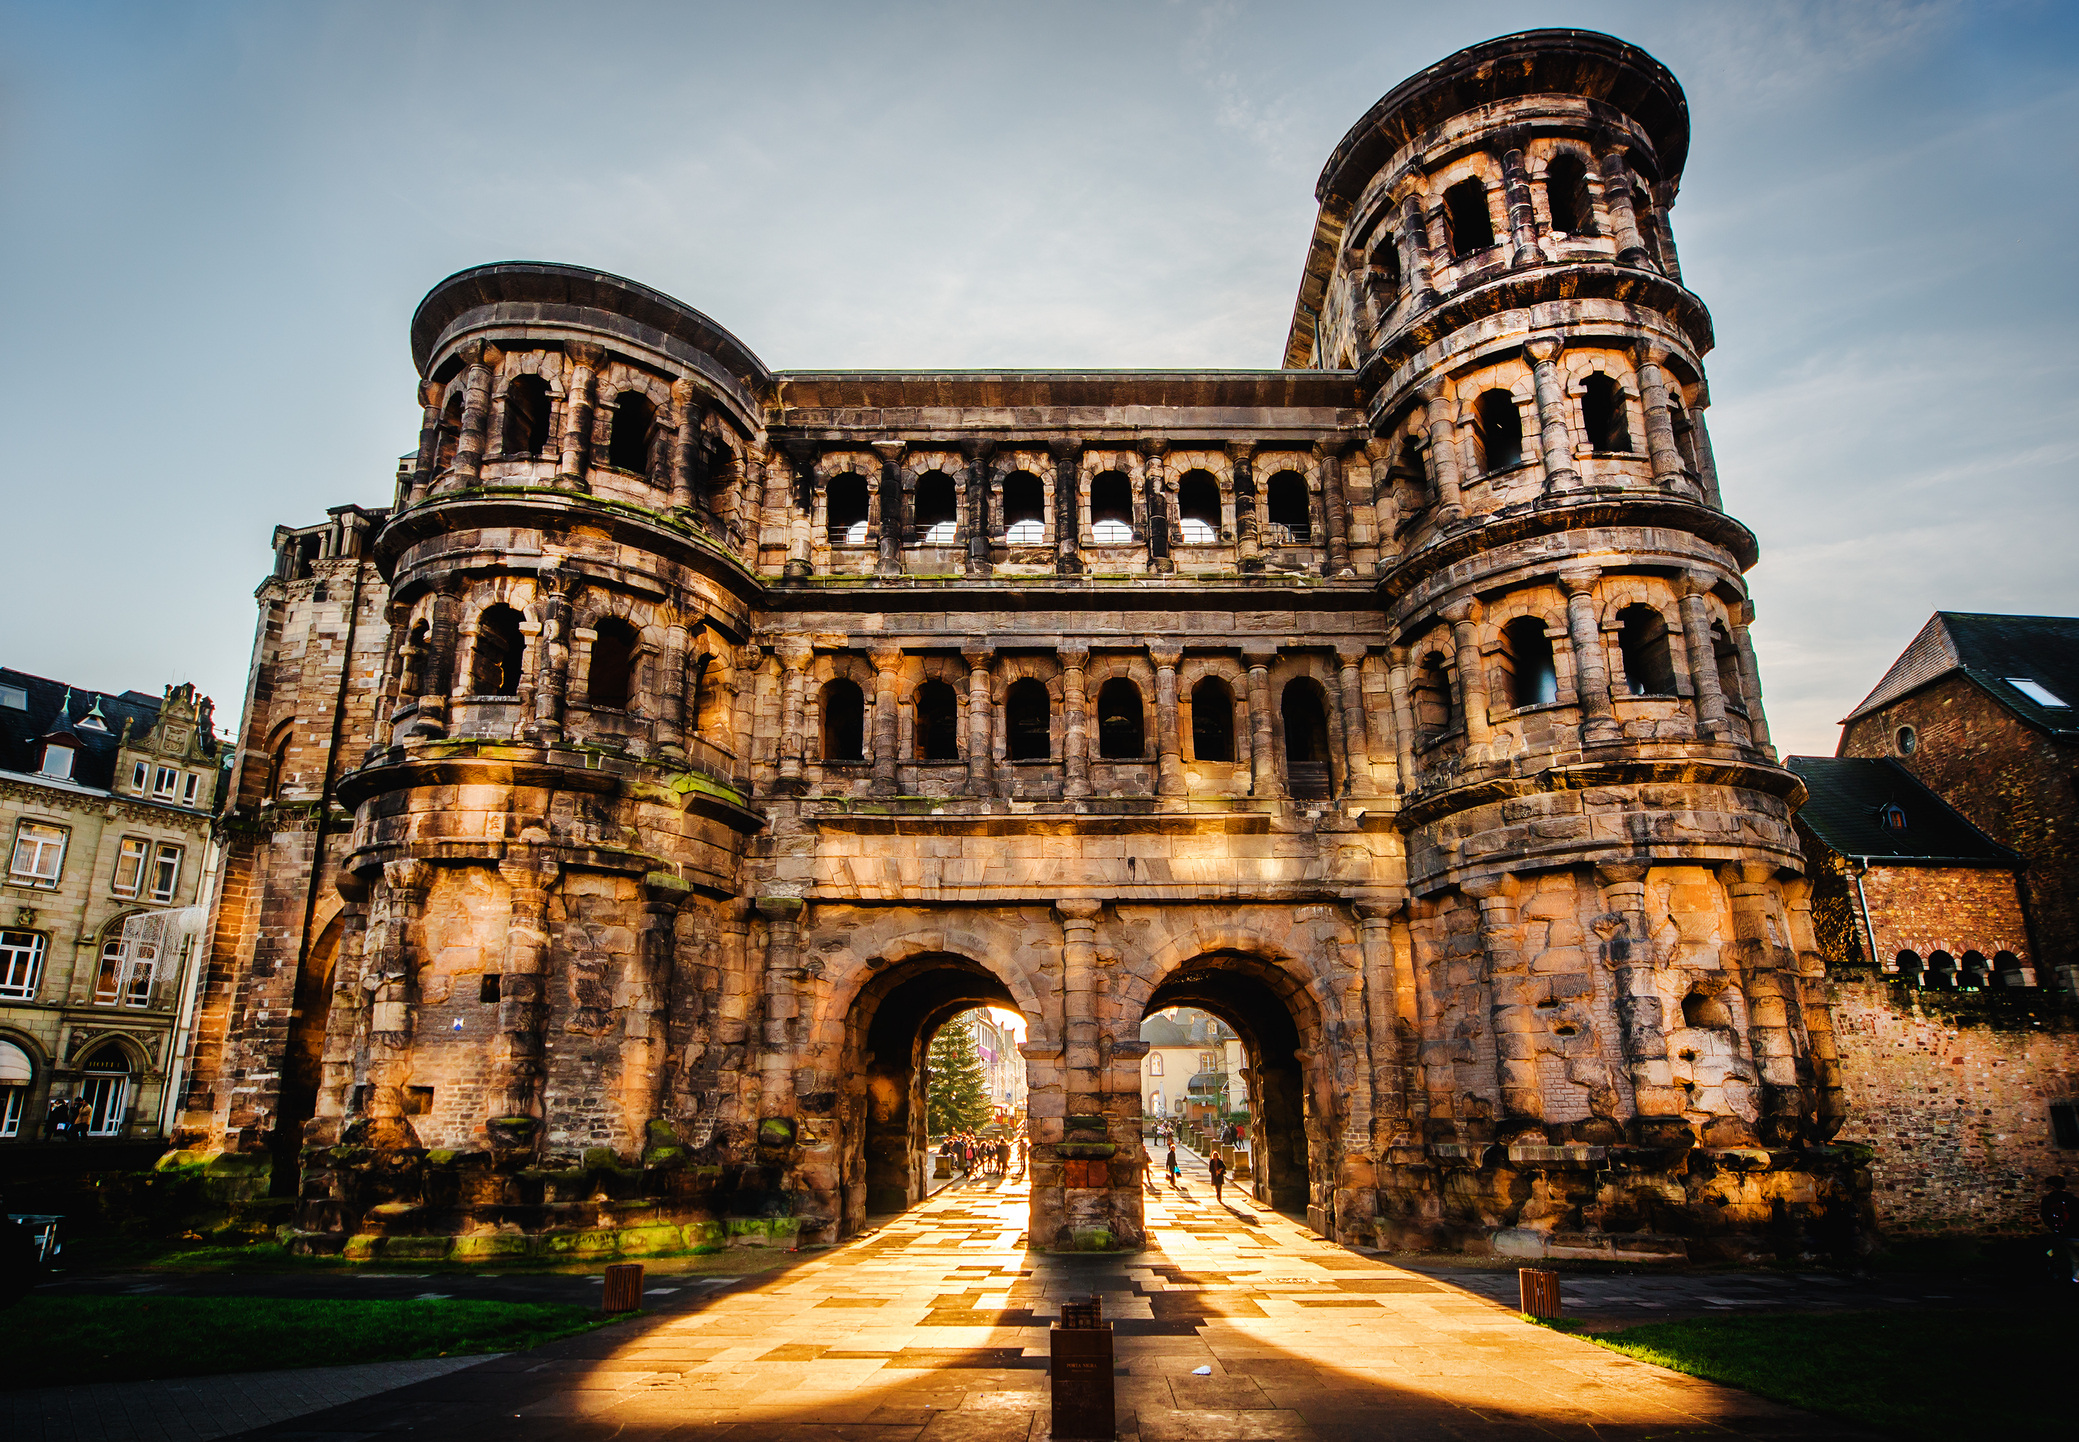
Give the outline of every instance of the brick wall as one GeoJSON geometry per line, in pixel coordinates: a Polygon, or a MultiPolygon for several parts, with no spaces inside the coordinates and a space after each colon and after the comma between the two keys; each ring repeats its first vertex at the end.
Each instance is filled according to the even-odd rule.
{"type": "Polygon", "coordinates": [[[1841,981],[1831,987],[1836,1035],[1850,1115],[1837,1140],[1873,1145],[1874,1199],[1880,1226],[1892,1234],[1941,1232],[2025,1232],[2033,1227],[2044,1176],[2079,1173],[2079,1151],[2056,1147],[2047,1110],[2051,1102],[2079,1098],[2079,1016],[2066,1001],[2038,992],[1979,995],[1928,994],[1891,981],[1841,981]]]}
{"type": "Polygon", "coordinates": [[[2012,870],[1983,868],[1872,866],[1863,877],[1863,891],[1879,961],[1888,967],[1902,949],[1912,949],[1924,960],[1935,950],[1945,950],[1958,959],[1973,948],[1989,958],[2004,949],[2031,963],[2018,880],[2012,870]]]}

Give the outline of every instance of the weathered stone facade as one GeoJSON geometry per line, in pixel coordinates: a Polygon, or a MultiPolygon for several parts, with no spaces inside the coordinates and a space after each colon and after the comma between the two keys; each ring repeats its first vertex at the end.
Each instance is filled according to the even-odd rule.
{"type": "Polygon", "coordinates": [[[828,1240],[922,1186],[921,1052],[941,1018],[986,1001],[1027,1018],[1034,1245],[1109,1249],[1140,1243],[1141,1019],[1169,1005],[1207,1009],[1244,1037],[1259,1192],[1346,1241],[1620,1254],[1731,1253],[1852,1229],[1865,1208],[1848,1155],[1827,1147],[1843,1105],[1791,809],[1800,788],[1770,750],[1747,628],[1753,537],[1722,510],[1703,420],[1709,316],[1682,284],[1667,219],[1687,147],[1687,103],[1662,66],[1608,36],[1550,30],[1479,45],[1402,84],[1357,125],[1329,163],[1284,370],[1228,373],[774,373],[705,315],[633,282],[558,265],[492,264],[442,281],[412,322],[425,424],[390,508],[340,540],[327,602],[271,581],[253,706],[241,752],[240,805],[279,819],[252,775],[277,733],[326,757],[314,814],[352,823],[253,849],[244,913],[227,912],[213,1012],[222,1042],[191,1116],[198,1146],[301,1138],[304,1243],[391,1254],[670,1246],[746,1218],[828,1240]],[[298,1048],[321,1059],[304,1108],[282,1080],[298,1048]],[[285,918],[310,905],[300,930],[332,946],[293,956],[285,918]]]}

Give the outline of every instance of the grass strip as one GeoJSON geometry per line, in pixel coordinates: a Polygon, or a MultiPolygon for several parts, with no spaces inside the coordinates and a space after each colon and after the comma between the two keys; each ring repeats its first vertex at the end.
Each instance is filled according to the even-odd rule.
{"type": "Polygon", "coordinates": [[[593,1309],[578,1306],[462,1300],[307,1300],[248,1298],[30,1297],[0,1311],[10,1342],[0,1353],[0,1390],[360,1363],[522,1350],[599,1325],[606,1319],[593,1309]]]}
{"type": "Polygon", "coordinates": [[[1763,1313],[1669,1321],[1586,1335],[1588,1339],[1634,1358],[1901,1436],[1953,1442],[1958,1437],[2057,1436],[2072,1424],[2068,1371],[2072,1320],[2068,1311],[2019,1307],[2010,1311],[1922,1308],[1813,1314],[1763,1313]]]}

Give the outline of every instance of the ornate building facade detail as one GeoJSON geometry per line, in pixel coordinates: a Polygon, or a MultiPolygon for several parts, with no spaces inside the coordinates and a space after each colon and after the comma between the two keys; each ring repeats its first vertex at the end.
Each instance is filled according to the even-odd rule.
{"type": "Polygon", "coordinates": [[[1388,93],[1332,155],[1282,370],[1190,373],[776,373],[699,311],[633,282],[558,264],[491,264],[443,280],[411,323],[424,423],[390,505],[279,534],[233,798],[264,839],[235,855],[216,947],[188,1140],[299,1168],[301,1244],[403,1254],[677,1246],[733,1218],[781,1218],[805,1240],[835,1240],[924,1184],[920,1059],[938,1022],[979,1002],[1023,1013],[1036,1246],[1138,1246],[1143,1018],[1179,1005],[1212,1012],[1243,1038],[1257,1192],[1341,1241],[1553,1252],[1739,1254],[1794,1225],[1837,1236],[1864,1215],[1852,1162],[1832,1147],[1842,1096],[1792,811],[1801,787],[1771,750],[1748,633],[1753,536],[1723,510],[1704,421],[1710,317],[1683,285],[1668,218],[1688,145],[1686,101],[1657,61],[1604,35],[1543,30],[1463,51],[1388,93]]]}

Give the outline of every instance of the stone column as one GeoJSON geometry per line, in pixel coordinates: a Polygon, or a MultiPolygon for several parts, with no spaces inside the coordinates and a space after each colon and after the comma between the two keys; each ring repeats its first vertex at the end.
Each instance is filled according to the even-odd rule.
{"type": "Polygon", "coordinates": [[[1436,303],[1431,255],[1428,244],[1422,197],[1412,194],[1403,202],[1401,214],[1400,242],[1402,249],[1402,267],[1406,283],[1413,289],[1416,308],[1426,308],[1436,303]]]}
{"type": "Polygon", "coordinates": [[[561,872],[558,862],[539,847],[521,845],[512,847],[498,866],[510,895],[507,943],[498,981],[497,1030],[490,1049],[487,1127],[494,1149],[528,1153],[534,1151],[543,1114],[542,1090],[545,1074],[543,1029],[547,1014],[545,983],[550,940],[547,916],[551,892],[561,872]]]}
{"type": "Polygon", "coordinates": [[[1343,480],[1342,442],[1317,442],[1314,449],[1321,479],[1324,502],[1327,558],[1325,574],[1334,577],[1355,576],[1349,557],[1348,530],[1348,512],[1343,480]]]}
{"type": "Polygon", "coordinates": [[[902,545],[907,540],[910,519],[900,466],[906,447],[903,442],[884,441],[873,443],[873,448],[880,457],[880,470],[877,494],[879,502],[877,535],[878,551],[877,575],[894,576],[902,573],[902,545]]]}
{"type": "Polygon", "coordinates": [[[1234,489],[1238,567],[1245,572],[1262,569],[1261,536],[1257,511],[1258,487],[1253,472],[1254,442],[1236,442],[1228,446],[1234,489]]]}
{"type": "Polygon", "coordinates": [[[1090,796],[1087,701],[1084,692],[1084,670],[1088,660],[1088,647],[1081,645],[1066,645],[1057,649],[1057,657],[1062,669],[1062,705],[1063,715],[1062,748],[1065,781],[1064,795],[1071,798],[1090,796]]]}
{"type": "Polygon", "coordinates": [[[1709,439],[1704,413],[1709,401],[1706,394],[1690,409],[1689,416],[1692,432],[1692,447],[1695,452],[1699,483],[1705,503],[1715,509],[1723,509],[1722,493],[1715,467],[1715,456],[1709,439]]]}
{"type": "Polygon", "coordinates": [[[479,485],[490,409],[491,367],[498,353],[480,341],[471,341],[460,350],[467,367],[463,377],[464,403],[452,472],[453,484],[456,488],[479,485]]]}
{"type": "Polygon", "coordinates": [[[1654,234],[1658,247],[1663,272],[1678,284],[1682,284],[1682,274],[1671,224],[1671,209],[1675,198],[1671,186],[1663,184],[1654,198],[1653,212],[1654,234]]]}
{"type": "Polygon", "coordinates": [[[768,922],[764,974],[764,1012],[763,1043],[758,1059],[760,1076],[759,1141],[786,1145],[794,1141],[793,1120],[797,1111],[795,1079],[799,1046],[807,1039],[801,1035],[799,982],[804,978],[799,955],[799,927],[805,903],[797,897],[769,896],[756,898],[756,909],[768,922]]]}
{"type": "Polygon", "coordinates": [[[1726,707],[1720,684],[1705,598],[1713,588],[1714,578],[1706,573],[1691,572],[1683,576],[1679,604],[1699,735],[1706,739],[1723,739],[1728,731],[1726,707]]]}
{"type": "Polygon", "coordinates": [[[1602,156],[1600,164],[1605,204],[1611,217],[1613,234],[1617,245],[1617,258],[1620,264],[1641,267],[1649,263],[1635,212],[1631,178],[1620,149],[1611,148],[1602,156]]]}
{"type": "Polygon", "coordinates": [[[686,692],[686,674],[689,633],[683,616],[673,611],[668,617],[659,662],[657,716],[654,733],[658,754],[669,761],[683,761],[685,754],[685,741],[688,723],[688,698],[686,692]]]}
{"type": "MultiPolygon", "coordinates": [[[[673,383],[671,389],[671,422],[674,428],[670,457],[670,507],[675,510],[688,510],[693,507],[697,479],[704,482],[705,476],[696,478],[695,472],[700,460],[698,453],[698,428],[699,414],[694,386],[689,379],[681,378],[673,383]]],[[[705,509],[712,509],[712,499],[702,484],[700,498],[705,509]]]]}
{"type": "Polygon", "coordinates": [[[1052,490],[1057,575],[1080,575],[1084,569],[1080,554],[1080,531],[1081,509],[1078,483],[1082,443],[1071,441],[1055,441],[1048,444],[1048,451],[1053,461],[1052,490]]]}
{"type": "Polygon", "coordinates": [[[812,644],[800,638],[783,638],[776,647],[775,654],[781,665],[781,730],[777,764],[777,790],[796,794],[803,788],[805,687],[805,671],[813,653],[812,644]]]}
{"type": "MultiPolygon", "coordinates": [[[[820,453],[819,447],[813,441],[787,440],[773,462],[788,479],[788,555],[782,570],[783,581],[796,584],[809,578],[814,568],[810,559],[811,539],[800,523],[815,510],[816,468],[820,453]]],[[[746,560],[755,567],[758,555],[759,533],[762,527],[763,489],[757,500],[760,512],[752,524],[746,560]]],[[[814,544],[821,547],[823,541],[819,539],[814,544]]]]}
{"type": "Polygon", "coordinates": [[[1524,142],[1519,134],[1512,133],[1505,138],[1500,160],[1511,241],[1510,266],[1519,267],[1537,264],[1544,258],[1537,242],[1535,214],[1522,146],[1524,142]]]}
{"type": "Polygon", "coordinates": [[[1161,440],[1145,440],[1140,446],[1144,461],[1142,475],[1148,568],[1149,572],[1167,572],[1174,569],[1172,550],[1174,529],[1162,462],[1169,443],[1161,440]]]}
{"type": "Polygon", "coordinates": [[[427,894],[434,876],[434,868],[424,861],[404,860],[384,864],[376,904],[381,926],[379,934],[371,927],[371,944],[377,948],[374,963],[365,970],[363,982],[370,996],[367,1073],[369,1080],[367,1115],[369,1144],[381,1149],[401,1149],[417,1144],[403,1110],[403,1090],[411,1075],[415,1023],[413,993],[417,969],[417,941],[427,894]]]}
{"type": "Polygon", "coordinates": [[[1566,489],[1580,484],[1580,476],[1573,463],[1572,432],[1566,417],[1566,396],[1556,363],[1564,348],[1561,339],[1546,337],[1526,342],[1525,354],[1533,369],[1541,458],[1548,490],[1566,489]]]}
{"type": "Polygon", "coordinates": [[[642,924],[636,951],[615,999],[621,1020],[620,1077],[617,1088],[622,1123],[639,1159],[646,1143],[649,1123],[664,1116],[667,1106],[666,1063],[669,1052],[669,1002],[676,970],[675,926],[681,906],[691,894],[691,885],[671,871],[652,870],[641,878],[642,924]]]}
{"type": "Polygon", "coordinates": [[[1489,746],[1491,740],[1490,697],[1479,640],[1478,623],[1485,612],[1476,600],[1466,599],[1444,608],[1441,615],[1452,624],[1464,722],[1469,755],[1489,746]]]}
{"type": "Polygon", "coordinates": [[[1462,497],[1462,473],[1456,431],[1456,402],[1448,382],[1442,379],[1432,379],[1421,390],[1425,424],[1428,430],[1432,485],[1437,499],[1436,519],[1446,523],[1464,516],[1462,497]]]}
{"type": "Polygon", "coordinates": [[[1095,919],[1102,908],[1100,901],[1071,899],[1055,902],[1063,931],[1063,1035],[1065,1053],[1067,1108],[1072,1131],[1075,1117],[1100,1114],[1101,1084],[1096,989],[1095,919]]]}
{"type": "Polygon", "coordinates": [[[1664,1002],[1656,985],[1654,960],[1645,911],[1645,882],[1650,863],[1626,862],[1598,865],[1595,875],[1604,911],[1593,923],[1603,960],[1613,974],[1622,1044],[1635,1101],[1634,1141],[1642,1145],[1674,1145],[1687,1129],[1682,1117],[1688,1103],[1684,1092],[1674,1082],[1666,1048],[1664,1002]]]}
{"type": "Polygon", "coordinates": [[[1414,724],[1409,683],[1410,651],[1404,646],[1394,646],[1388,652],[1388,685],[1394,720],[1397,779],[1397,790],[1404,795],[1415,789],[1415,766],[1413,756],[1414,724]]]}
{"type": "Polygon", "coordinates": [[[1810,1068],[1796,1041],[1803,1025],[1793,988],[1785,984],[1785,963],[1795,978],[1795,959],[1782,939],[1771,934],[1768,919],[1775,868],[1772,863],[1726,863],[1718,871],[1727,890],[1733,916],[1740,981],[1747,1002],[1748,1040],[1762,1081],[1761,1138],[1770,1147],[1792,1146],[1800,1142],[1809,1099],[1810,1068]]]}
{"type": "Polygon", "coordinates": [[[565,355],[570,368],[566,371],[564,427],[560,447],[558,483],[581,492],[588,489],[588,474],[596,395],[596,374],[604,355],[599,348],[586,344],[573,344],[566,347],[565,355]]]}
{"type": "Polygon", "coordinates": [[[962,653],[970,667],[968,694],[968,792],[971,797],[985,798],[993,795],[992,736],[993,704],[990,672],[992,653],[988,643],[979,638],[968,638],[962,653]]]}
{"type": "Polygon", "coordinates": [[[1573,664],[1575,699],[1579,710],[1583,744],[1597,744],[1622,739],[1611,701],[1606,652],[1596,611],[1595,588],[1601,571],[1593,568],[1560,572],[1558,582],[1566,597],[1569,642],[1573,664]]]}
{"type": "Polygon", "coordinates": [[[898,647],[884,646],[871,651],[871,658],[875,671],[874,709],[872,718],[874,747],[871,774],[871,794],[881,796],[894,795],[897,791],[897,768],[899,759],[898,674],[902,653],[898,647]]]}
{"type": "Polygon", "coordinates": [[[1347,794],[1364,797],[1378,794],[1372,770],[1372,753],[1362,690],[1362,666],[1368,650],[1360,643],[1342,643],[1337,646],[1340,686],[1340,697],[1346,753],[1347,794]]]}
{"type": "Polygon", "coordinates": [[[1268,669],[1278,654],[1274,650],[1245,650],[1244,661],[1248,669],[1248,693],[1252,732],[1253,794],[1260,799],[1273,800],[1283,798],[1284,792],[1275,751],[1268,669]]]}
{"type": "Polygon", "coordinates": [[[1751,600],[1742,603],[1733,626],[1733,639],[1739,659],[1748,726],[1752,745],[1773,760],[1776,754],[1772,745],[1763,705],[1757,663],[1749,628],[1754,615],[1753,604],[1751,600]]]}
{"type": "Polygon", "coordinates": [[[961,450],[967,462],[966,488],[967,498],[966,575],[985,576],[992,572],[990,510],[990,462],[996,443],[988,440],[969,440],[961,442],[961,450]]]}
{"type": "Polygon", "coordinates": [[[1645,417],[1647,448],[1655,483],[1668,490],[1694,494],[1697,488],[1691,480],[1675,440],[1669,401],[1669,390],[1662,364],[1666,357],[1666,351],[1641,345],[1634,354],[1645,417]]]}
{"type": "Polygon", "coordinates": [[[420,383],[419,392],[422,404],[422,424],[417,455],[407,495],[407,504],[414,505],[425,500],[436,478],[435,469],[438,460],[439,434],[442,416],[442,388],[430,380],[420,383]]]}
{"type": "Polygon", "coordinates": [[[1523,1139],[1544,1142],[1542,1092],[1538,1068],[1538,1048],[1542,1025],[1534,1009],[1539,993],[1522,948],[1516,898],[1520,887],[1512,876],[1500,875],[1470,880],[1461,888],[1477,902],[1496,1057],[1499,1104],[1495,1139],[1505,1143],[1523,1139]]]}
{"type": "Polygon", "coordinates": [[[1187,792],[1181,757],[1177,669],[1181,659],[1181,647],[1150,645],[1149,656],[1156,669],[1156,721],[1158,768],[1158,795],[1177,805],[1187,792]]]}
{"type": "Polygon", "coordinates": [[[1362,954],[1372,1123],[1369,1144],[1374,1150],[1415,1140],[1409,1122],[1408,1078],[1401,1053],[1403,1022],[1413,1018],[1412,977],[1403,986],[1392,941],[1392,923],[1402,908],[1399,900],[1365,898],[1353,904],[1359,921],[1362,954]]]}

